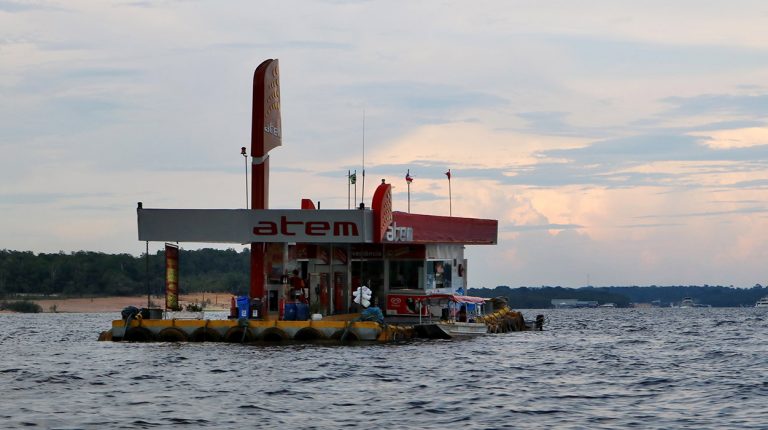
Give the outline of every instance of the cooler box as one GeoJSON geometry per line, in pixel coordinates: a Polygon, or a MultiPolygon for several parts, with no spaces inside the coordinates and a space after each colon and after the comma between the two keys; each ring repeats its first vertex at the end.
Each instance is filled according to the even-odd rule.
{"type": "Polygon", "coordinates": [[[249,301],[250,301],[248,296],[238,296],[237,299],[238,318],[249,318],[249,301]]]}
{"type": "Polygon", "coordinates": [[[260,314],[262,310],[262,303],[260,299],[252,299],[250,305],[251,311],[250,318],[260,318],[260,314]]]}
{"type": "Polygon", "coordinates": [[[282,319],[289,321],[296,320],[297,314],[297,303],[293,302],[287,302],[285,303],[284,314],[284,318],[282,319]]]}
{"type": "Polygon", "coordinates": [[[305,321],[309,319],[309,305],[305,303],[300,302],[296,302],[296,320],[303,321],[305,321]]]}

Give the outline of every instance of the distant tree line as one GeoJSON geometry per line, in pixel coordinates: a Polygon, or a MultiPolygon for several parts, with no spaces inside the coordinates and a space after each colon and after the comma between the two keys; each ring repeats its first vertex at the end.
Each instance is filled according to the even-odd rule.
{"type": "Polygon", "coordinates": [[[534,309],[551,308],[551,299],[575,299],[585,301],[595,301],[601,304],[612,303],[620,307],[626,307],[630,305],[630,298],[619,293],[604,291],[600,289],[575,289],[559,287],[547,287],[535,288],[521,287],[513,289],[507,286],[499,286],[493,289],[481,288],[470,288],[467,294],[486,298],[501,297],[506,297],[509,305],[515,308],[523,308],[534,309]]]}
{"type": "Polygon", "coordinates": [[[6,310],[14,312],[25,313],[38,313],[42,312],[42,307],[36,303],[31,301],[25,300],[21,300],[17,301],[0,301],[0,310],[6,310]]]}
{"type": "MultiPolygon", "coordinates": [[[[102,296],[115,295],[165,294],[165,254],[162,250],[150,255],[133,256],[129,254],[109,254],[85,251],[35,254],[29,251],[0,250],[0,297],[26,295],[102,296]]],[[[553,299],[574,299],[627,306],[633,303],[650,303],[662,306],[680,303],[684,297],[690,297],[697,303],[714,306],[752,306],[760,298],[768,295],[768,288],[758,284],[749,289],[720,286],[624,286],[571,288],[555,287],[522,287],[470,288],[467,294],[489,298],[503,296],[516,308],[549,308],[553,299]]],[[[250,253],[248,247],[239,252],[233,249],[221,250],[207,248],[198,250],[180,250],[180,289],[182,293],[201,292],[225,292],[239,295],[247,293],[249,288],[250,266],[250,253]]]]}
{"type": "MultiPolygon", "coordinates": [[[[165,284],[165,254],[162,250],[150,255],[133,256],[129,254],[109,254],[85,251],[34,254],[28,251],[0,250],[0,297],[26,295],[104,296],[113,295],[164,294],[165,284]]],[[[205,291],[242,294],[248,291],[250,271],[250,254],[247,248],[240,252],[231,249],[225,250],[208,249],[194,250],[181,250],[179,261],[181,293],[205,291]]]]}
{"type": "Polygon", "coordinates": [[[468,294],[483,297],[506,297],[511,306],[518,308],[550,308],[552,299],[576,299],[584,301],[596,301],[600,304],[613,303],[621,307],[642,303],[665,307],[672,305],[679,305],[683,298],[690,297],[698,304],[723,307],[753,306],[758,299],[768,295],[768,288],[757,284],[750,288],[737,288],[730,286],[636,286],[588,287],[579,288],[546,287],[525,287],[511,288],[507,286],[499,286],[495,288],[470,288],[468,294]]]}

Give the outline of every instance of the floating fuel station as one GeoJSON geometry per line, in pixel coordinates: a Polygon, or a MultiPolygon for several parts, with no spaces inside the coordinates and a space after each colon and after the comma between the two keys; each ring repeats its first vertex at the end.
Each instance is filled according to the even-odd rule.
{"type": "MultiPolygon", "coordinates": [[[[500,301],[469,300],[466,295],[469,267],[464,252],[466,245],[493,245],[497,243],[498,220],[430,215],[393,211],[391,185],[382,181],[377,185],[370,206],[364,204],[352,209],[320,209],[309,199],[301,199],[299,209],[269,208],[269,152],[282,145],[280,86],[278,60],[265,60],[254,73],[251,147],[251,209],[168,209],[137,207],[138,239],[142,241],[250,244],[250,283],[247,304],[239,304],[240,311],[230,318],[217,320],[173,318],[173,314],[130,312],[112,323],[112,328],[100,337],[105,340],[228,341],[257,341],[343,339],[390,341],[419,335],[415,327],[431,322],[483,325],[481,332],[494,332],[525,329],[523,318],[500,301]],[[370,289],[373,303],[382,311],[372,315],[354,301],[354,290],[363,285],[370,289]]],[[[173,293],[178,291],[178,263],[171,245],[167,253],[167,310],[175,307],[173,293]]]]}

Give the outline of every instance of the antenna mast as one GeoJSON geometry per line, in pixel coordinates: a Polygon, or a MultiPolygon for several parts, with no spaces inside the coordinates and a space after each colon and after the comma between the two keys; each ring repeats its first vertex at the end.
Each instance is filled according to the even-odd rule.
{"type": "Polygon", "coordinates": [[[363,122],[362,145],[362,178],[361,203],[365,203],[364,197],[365,183],[365,107],[363,113],[363,122]]]}

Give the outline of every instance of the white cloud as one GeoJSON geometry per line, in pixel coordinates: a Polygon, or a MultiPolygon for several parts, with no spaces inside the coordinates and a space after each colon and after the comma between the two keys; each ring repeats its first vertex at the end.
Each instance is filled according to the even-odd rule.
{"type": "Polygon", "coordinates": [[[368,197],[381,176],[396,185],[396,206],[405,207],[403,169],[412,168],[414,212],[447,214],[447,186],[443,169],[453,168],[453,209],[455,214],[500,219],[500,246],[470,249],[470,278],[483,285],[582,285],[589,273],[593,284],[718,282],[751,285],[761,281],[766,219],[762,206],[768,186],[766,138],[768,37],[763,3],[742,1],[730,8],[698,2],[521,2],[465,2],[392,4],[388,2],[276,2],[267,13],[255,3],[181,2],[92,3],[75,1],[62,4],[0,2],[0,169],[1,246],[14,249],[143,252],[135,237],[135,203],[143,200],[148,207],[237,207],[245,199],[240,146],[249,146],[252,69],[265,58],[280,58],[285,145],[272,153],[271,206],[297,207],[302,196],[322,201],[324,207],[347,207],[346,169],[360,168],[364,110],[368,197]]]}
{"type": "Polygon", "coordinates": [[[701,136],[706,138],[704,142],[707,146],[717,149],[725,149],[750,147],[762,145],[768,145],[768,127],[752,127],[748,128],[724,130],[720,130],[708,132],[691,133],[692,135],[701,136]]]}

